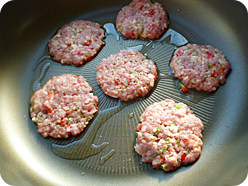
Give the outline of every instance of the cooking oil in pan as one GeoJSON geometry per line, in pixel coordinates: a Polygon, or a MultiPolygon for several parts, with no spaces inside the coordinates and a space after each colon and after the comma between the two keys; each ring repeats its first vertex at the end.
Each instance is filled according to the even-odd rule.
{"type": "MultiPolygon", "coordinates": [[[[106,44],[96,58],[81,67],[70,67],[77,75],[81,72],[84,77],[87,74],[95,76],[95,73],[84,73],[84,69],[90,67],[94,70],[101,59],[106,57],[112,53],[114,48],[122,49],[129,48],[139,51],[155,62],[159,72],[156,84],[151,92],[147,97],[128,102],[124,102],[118,101],[117,105],[108,108],[109,101],[113,99],[106,96],[99,97],[99,103],[103,105],[99,107],[99,112],[87,127],[80,137],[72,137],[66,141],[69,144],[52,144],[52,151],[57,155],[63,158],[74,160],[80,160],[80,166],[97,168],[101,164],[102,168],[116,172],[121,173],[118,163],[125,159],[129,158],[130,160],[123,172],[127,170],[133,172],[139,170],[148,165],[139,165],[139,158],[137,154],[132,152],[135,141],[135,130],[138,124],[140,116],[147,106],[155,102],[167,99],[173,99],[176,101],[184,102],[190,106],[197,116],[201,118],[204,124],[208,123],[210,117],[215,104],[213,95],[204,94],[192,91],[187,94],[182,93],[176,84],[176,80],[173,76],[172,70],[169,66],[170,59],[175,49],[179,46],[186,44],[187,40],[180,34],[172,29],[168,29],[166,33],[158,40],[132,40],[124,39],[116,30],[113,23],[108,23],[103,26],[106,31],[106,44]],[[115,158],[110,157],[115,156],[115,158]]],[[[52,61],[44,65],[39,76],[33,85],[33,91],[40,87],[40,83],[45,75],[52,76],[55,74],[46,74],[56,72],[48,70],[52,61]]],[[[91,85],[95,85],[95,92],[101,92],[100,88],[96,83],[96,77],[91,78],[86,78],[91,85]]],[[[68,67],[55,62],[61,71],[68,72],[68,67]]],[[[36,67],[42,63],[37,63],[33,70],[37,72],[36,67]]]]}
{"type": "Polygon", "coordinates": [[[45,64],[42,69],[39,77],[34,81],[33,86],[33,91],[35,91],[41,88],[41,82],[43,78],[44,78],[46,73],[50,66],[50,63],[45,63],[45,64]]]}
{"type": "Polygon", "coordinates": [[[96,117],[89,127],[88,131],[86,133],[83,137],[82,139],[66,145],[61,145],[53,144],[52,147],[53,152],[58,155],[64,158],[71,159],[75,159],[79,160],[80,159],[84,159],[90,156],[94,155],[98,153],[103,149],[108,146],[108,142],[103,142],[102,144],[98,145],[93,144],[95,138],[99,128],[110,118],[114,115],[116,114],[126,106],[130,104],[119,101],[118,105],[112,108],[103,110],[104,111],[99,111],[96,117]]]}
{"type": "Polygon", "coordinates": [[[111,149],[108,153],[100,158],[100,163],[102,166],[105,162],[106,161],[111,157],[114,155],[115,151],[114,149],[111,149]]]}
{"type": "Polygon", "coordinates": [[[41,57],[37,62],[32,69],[34,72],[38,66],[42,63],[43,63],[47,60],[51,58],[49,57],[51,56],[45,55],[41,57]]]}
{"type": "Polygon", "coordinates": [[[115,36],[117,41],[120,43],[121,43],[120,37],[120,33],[116,31],[118,30],[115,29],[115,27],[113,23],[108,23],[104,24],[103,28],[105,28],[106,32],[107,35],[111,35],[115,36]]]}

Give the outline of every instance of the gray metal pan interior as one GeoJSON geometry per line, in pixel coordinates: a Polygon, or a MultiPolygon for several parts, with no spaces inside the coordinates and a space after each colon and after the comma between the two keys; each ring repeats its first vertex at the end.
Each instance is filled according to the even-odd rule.
{"type": "Polygon", "coordinates": [[[112,185],[131,185],[136,184],[150,185],[233,185],[241,183],[247,175],[248,133],[247,117],[248,105],[248,52],[248,42],[247,38],[248,22],[247,11],[243,5],[238,2],[230,0],[213,1],[209,0],[193,1],[173,0],[161,1],[168,11],[170,19],[170,28],[183,35],[190,43],[209,44],[223,51],[232,66],[232,71],[228,76],[226,84],[222,85],[215,93],[209,94],[190,91],[189,95],[183,95],[176,86],[174,79],[169,77],[168,64],[175,46],[166,40],[155,43],[146,52],[148,57],[155,61],[159,71],[160,76],[154,89],[146,98],[136,100],[127,104],[105,96],[95,81],[95,68],[102,58],[106,58],[112,53],[117,53],[120,49],[147,45],[150,41],[120,39],[121,43],[112,35],[106,35],[106,44],[94,59],[81,67],[62,65],[49,58],[47,51],[47,44],[49,40],[62,25],[76,19],[87,19],[98,22],[103,25],[107,23],[114,23],[116,15],[121,8],[129,3],[128,1],[93,0],[89,1],[81,0],[66,1],[54,0],[30,1],[11,1],[3,7],[0,17],[1,56],[0,79],[0,111],[1,145],[0,168],[3,179],[8,183],[14,185],[112,185]],[[200,159],[191,165],[182,167],[173,172],[165,172],[153,169],[150,164],[140,164],[140,158],[134,151],[133,147],[135,143],[135,131],[140,115],[148,104],[170,98],[178,102],[182,101],[190,106],[197,116],[203,120],[205,126],[203,139],[204,145],[200,159]],[[100,101],[98,114],[81,135],[64,140],[57,140],[43,137],[36,132],[37,127],[31,120],[29,116],[29,100],[36,86],[42,85],[53,76],[64,73],[80,74],[85,77],[93,88],[100,101]],[[97,145],[93,149],[92,144],[97,145]]]}

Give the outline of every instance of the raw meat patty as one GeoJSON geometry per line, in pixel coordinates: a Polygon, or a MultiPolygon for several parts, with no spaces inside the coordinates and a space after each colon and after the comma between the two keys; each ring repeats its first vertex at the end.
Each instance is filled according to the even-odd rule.
{"type": "Polygon", "coordinates": [[[48,45],[49,49],[49,55],[54,56],[54,60],[59,61],[63,64],[73,64],[77,66],[82,64],[91,59],[100,50],[101,46],[105,44],[103,40],[105,36],[104,31],[98,23],[94,23],[89,21],[77,20],[65,25],[64,25],[50,41],[48,45]]]}
{"type": "Polygon", "coordinates": [[[33,122],[37,123],[38,128],[38,132],[44,137],[50,136],[54,138],[68,138],[71,134],[74,136],[82,132],[97,111],[98,98],[91,93],[92,89],[83,76],[77,76],[69,74],[63,74],[65,75],[56,76],[51,79],[39,90],[35,92],[30,101],[31,105],[30,110],[30,114],[33,122]]]}
{"type": "Polygon", "coordinates": [[[140,96],[145,97],[143,96],[147,95],[154,85],[157,75],[157,69],[153,61],[146,58],[144,55],[137,51],[132,49],[123,49],[118,54],[114,54],[109,57],[101,62],[97,67],[97,82],[101,87],[104,93],[110,96],[115,98],[119,98],[123,101],[127,101],[140,96]]]}
{"type": "Polygon", "coordinates": [[[129,5],[124,7],[118,14],[116,21],[116,26],[118,31],[122,33],[122,35],[126,37],[127,38],[139,38],[137,37],[143,38],[154,39],[158,38],[164,33],[168,26],[169,22],[166,10],[165,10],[161,4],[152,0],[133,0],[129,5]]]}
{"type": "Polygon", "coordinates": [[[174,170],[179,166],[194,162],[199,158],[203,144],[201,140],[202,136],[201,132],[203,128],[203,124],[201,120],[195,116],[188,106],[182,103],[176,103],[172,100],[167,99],[163,101],[155,103],[146,108],[140,119],[141,123],[137,127],[135,151],[142,156],[142,162],[152,163],[153,168],[161,168],[166,171],[174,170]]]}
{"type": "Polygon", "coordinates": [[[221,51],[208,45],[187,44],[187,45],[180,47],[175,51],[171,61],[170,65],[173,70],[174,76],[182,80],[186,87],[190,88],[194,88],[201,92],[201,90],[210,92],[215,91],[220,84],[224,84],[226,79],[225,79],[231,68],[231,66],[221,51]]]}

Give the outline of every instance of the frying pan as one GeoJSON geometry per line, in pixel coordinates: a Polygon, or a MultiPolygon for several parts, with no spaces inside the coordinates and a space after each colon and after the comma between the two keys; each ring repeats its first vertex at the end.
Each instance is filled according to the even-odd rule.
{"type": "Polygon", "coordinates": [[[216,1],[206,0],[174,0],[160,1],[166,8],[169,14],[170,22],[170,29],[184,37],[188,42],[202,44],[209,44],[221,50],[230,61],[232,68],[226,83],[218,88],[216,92],[209,94],[192,90],[187,94],[183,94],[175,84],[175,80],[170,74],[168,67],[171,56],[177,45],[171,42],[172,34],[161,42],[156,42],[144,40],[128,40],[113,34],[106,35],[106,44],[93,60],[80,67],[59,64],[49,57],[47,47],[48,41],[61,26],[73,20],[80,19],[88,19],[104,25],[108,23],[114,23],[118,11],[130,2],[126,0],[111,1],[90,0],[51,0],[23,1],[9,1],[2,9],[0,17],[1,56],[0,79],[0,95],[1,159],[0,163],[1,175],[6,182],[13,185],[139,185],[235,185],[241,183],[247,175],[248,163],[247,159],[248,149],[248,91],[248,44],[247,40],[248,20],[247,11],[241,3],[231,0],[220,0],[216,1]],[[150,164],[141,164],[141,158],[134,151],[133,147],[135,143],[135,130],[141,114],[148,105],[167,98],[186,103],[204,123],[202,156],[194,164],[183,166],[172,172],[167,172],[153,169],[150,164]],[[31,120],[29,116],[29,101],[34,91],[52,77],[64,73],[70,73],[84,76],[93,88],[95,93],[99,98],[99,111],[94,120],[90,122],[83,134],[67,139],[58,139],[44,138],[36,132],[37,127],[31,120]],[[144,47],[143,53],[156,62],[159,72],[159,77],[156,85],[149,95],[144,98],[125,103],[104,95],[97,83],[95,68],[102,59],[126,47],[144,47]]]}

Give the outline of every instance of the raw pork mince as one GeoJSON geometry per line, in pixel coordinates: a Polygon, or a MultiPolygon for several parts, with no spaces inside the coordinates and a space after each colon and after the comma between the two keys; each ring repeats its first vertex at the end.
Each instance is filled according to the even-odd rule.
{"type": "Polygon", "coordinates": [[[31,105],[30,110],[30,114],[32,121],[36,123],[38,127],[38,132],[44,137],[50,136],[54,138],[68,138],[71,134],[74,136],[82,132],[97,111],[98,98],[91,93],[92,89],[83,76],[77,76],[70,74],[63,74],[65,75],[56,76],[51,79],[39,90],[35,92],[31,99],[30,103],[31,105]]]}
{"type": "Polygon", "coordinates": [[[175,51],[171,61],[170,65],[173,70],[174,76],[182,80],[185,85],[189,88],[194,88],[200,91],[202,90],[210,92],[215,91],[220,84],[224,84],[226,80],[227,75],[231,69],[231,66],[221,51],[209,45],[186,44],[188,45],[180,47],[175,51]]]}
{"type": "Polygon", "coordinates": [[[97,82],[101,87],[104,93],[110,96],[115,98],[119,98],[124,101],[130,100],[140,96],[143,97],[148,94],[151,89],[153,88],[155,81],[157,77],[157,69],[153,61],[146,58],[144,55],[137,51],[132,49],[123,49],[118,54],[114,54],[109,57],[101,62],[97,67],[97,82]]]}
{"type": "Polygon", "coordinates": [[[140,119],[141,123],[137,127],[135,151],[142,156],[142,161],[148,163],[152,163],[153,168],[161,168],[166,171],[174,170],[178,167],[185,164],[192,163],[200,157],[201,151],[203,144],[201,139],[202,135],[203,124],[201,120],[195,116],[188,106],[183,103],[176,103],[172,100],[167,99],[163,101],[155,103],[147,107],[143,114],[141,115],[140,119]]]}
{"type": "Polygon", "coordinates": [[[156,2],[153,3],[149,0],[133,0],[130,4],[122,8],[122,9],[118,14],[116,20],[116,24],[117,30],[123,34],[126,38],[136,38],[140,37],[143,38],[154,39],[158,38],[164,33],[168,26],[169,22],[166,10],[163,7],[160,3],[156,2]]]}
{"type": "Polygon", "coordinates": [[[96,55],[96,54],[104,44],[105,44],[103,40],[105,36],[104,35],[104,31],[98,23],[87,21],[81,20],[77,20],[65,25],[64,25],[50,41],[48,45],[49,49],[49,55],[54,56],[54,60],[59,61],[63,64],[72,64],[77,66],[81,65],[87,61],[91,60],[92,57],[96,55]]]}

